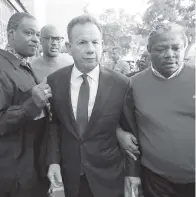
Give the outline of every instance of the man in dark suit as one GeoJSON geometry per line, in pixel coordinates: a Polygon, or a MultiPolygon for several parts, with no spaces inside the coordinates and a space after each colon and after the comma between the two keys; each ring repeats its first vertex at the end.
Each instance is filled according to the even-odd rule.
{"type": "MultiPolygon", "coordinates": [[[[66,197],[124,197],[124,184],[128,185],[139,180],[138,176],[139,170],[138,166],[139,162],[127,157],[120,149],[116,135],[116,130],[119,126],[136,135],[136,129],[133,112],[131,85],[129,79],[121,75],[99,65],[102,52],[102,31],[100,26],[94,18],[88,15],[83,15],[74,19],[69,23],[67,31],[68,31],[69,43],[67,43],[67,47],[74,60],[74,65],[59,70],[48,77],[48,83],[52,90],[53,96],[51,100],[51,105],[53,113],[53,124],[51,124],[50,135],[48,143],[48,158],[47,163],[50,164],[48,174],[49,179],[53,185],[61,182],[61,174],[63,180],[66,197]]],[[[125,193],[128,187],[126,187],[125,193]]]]}
{"type": "Polygon", "coordinates": [[[35,54],[39,44],[39,29],[36,21],[34,17],[26,13],[15,13],[9,20],[7,28],[8,40],[8,44],[5,50],[0,50],[0,197],[42,197],[47,196],[47,185],[44,186],[41,181],[39,159],[42,141],[47,124],[46,112],[44,109],[47,100],[51,95],[51,91],[46,81],[39,84],[35,76],[27,59],[35,54]],[[42,191],[38,186],[42,185],[42,191]]]}

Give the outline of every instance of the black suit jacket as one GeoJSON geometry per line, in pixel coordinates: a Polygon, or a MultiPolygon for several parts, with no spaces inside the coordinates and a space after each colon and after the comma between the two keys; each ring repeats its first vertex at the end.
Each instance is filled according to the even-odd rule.
{"type": "MultiPolygon", "coordinates": [[[[41,169],[39,164],[45,162],[39,162],[39,156],[43,137],[46,127],[46,119],[35,121],[33,120],[41,111],[32,100],[31,93],[31,88],[38,83],[37,79],[32,71],[23,69],[21,61],[9,52],[0,49],[0,188],[10,191],[9,187],[13,186],[12,180],[19,181],[24,188],[31,187],[37,179],[37,171],[41,169]]],[[[41,168],[44,169],[45,165],[41,168]]]]}
{"type": "Polygon", "coordinates": [[[71,101],[70,90],[70,83],[71,73],[73,66],[69,66],[59,70],[48,77],[48,83],[51,87],[53,96],[51,102],[53,113],[53,123],[51,126],[48,150],[48,164],[53,163],[60,163],[61,165],[65,188],[68,197],[76,197],[79,188],[80,174],[80,164],[82,164],[94,197],[124,197],[124,176],[138,176],[138,161],[136,162],[130,159],[126,160],[123,153],[120,149],[116,135],[116,129],[119,124],[124,129],[136,135],[136,127],[134,117],[134,108],[132,100],[132,94],[130,80],[122,75],[100,66],[100,75],[98,89],[93,110],[83,138],[80,138],[77,131],[77,123],[74,117],[71,101]]]}

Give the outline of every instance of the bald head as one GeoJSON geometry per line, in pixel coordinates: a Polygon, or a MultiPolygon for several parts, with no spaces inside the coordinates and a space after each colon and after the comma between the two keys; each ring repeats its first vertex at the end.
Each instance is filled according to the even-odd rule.
{"type": "Polygon", "coordinates": [[[46,26],[42,27],[41,32],[41,37],[53,36],[57,37],[61,37],[61,35],[57,28],[53,25],[44,25],[46,26]]]}
{"type": "Polygon", "coordinates": [[[41,43],[43,50],[44,55],[52,57],[57,57],[60,52],[61,51],[63,38],[61,34],[55,26],[51,25],[47,25],[43,27],[42,26],[41,33],[41,43]]]}

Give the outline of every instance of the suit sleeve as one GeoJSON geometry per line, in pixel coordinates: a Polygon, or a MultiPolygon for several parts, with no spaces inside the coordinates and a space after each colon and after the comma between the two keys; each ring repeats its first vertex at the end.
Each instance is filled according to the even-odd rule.
{"type": "Polygon", "coordinates": [[[0,71],[0,134],[1,136],[17,131],[24,124],[26,120],[33,120],[36,116],[40,114],[41,110],[42,109],[38,108],[31,97],[25,101],[20,105],[16,105],[12,104],[14,96],[16,89],[13,83],[7,74],[2,71],[0,71]]]}
{"type": "MultiPolygon", "coordinates": [[[[59,122],[55,112],[53,104],[53,100],[51,99],[49,100],[51,105],[52,120],[50,121],[49,128],[49,132],[47,144],[47,162],[46,160],[47,165],[54,164],[59,164],[60,162],[60,141],[59,126],[59,122]]],[[[50,86],[50,80],[48,80],[50,86]]]]}
{"type": "MultiPolygon", "coordinates": [[[[128,88],[127,89],[124,100],[123,106],[123,110],[121,115],[120,124],[121,128],[126,131],[131,133],[136,137],[137,141],[139,141],[138,138],[137,128],[135,116],[134,102],[133,97],[132,87],[131,80],[129,80],[128,88]]],[[[140,159],[138,156],[136,161],[126,154],[125,155],[125,162],[126,172],[126,176],[137,177],[139,177],[140,173],[140,159]]]]}

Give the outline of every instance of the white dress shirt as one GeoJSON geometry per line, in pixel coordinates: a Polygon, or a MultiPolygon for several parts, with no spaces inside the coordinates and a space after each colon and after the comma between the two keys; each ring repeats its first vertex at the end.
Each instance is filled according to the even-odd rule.
{"type": "MultiPolygon", "coordinates": [[[[89,98],[88,113],[88,118],[90,119],[91,114],[94,106],[95,100],[97,93],[99,81],[99,74],[100,70],[99,65],[95,67],[91,72],[87,73],[87,79],[89,84],[90,92],[89,98]]],[[[81,76],[84,73],[82,73],[77,69],[75,65],[74,64],[71,75],[71,99],[72,107],[75,118],[76,119],[77,108],[79,92],[81,84],[82,84],[83,80],[81,76]]]]}

